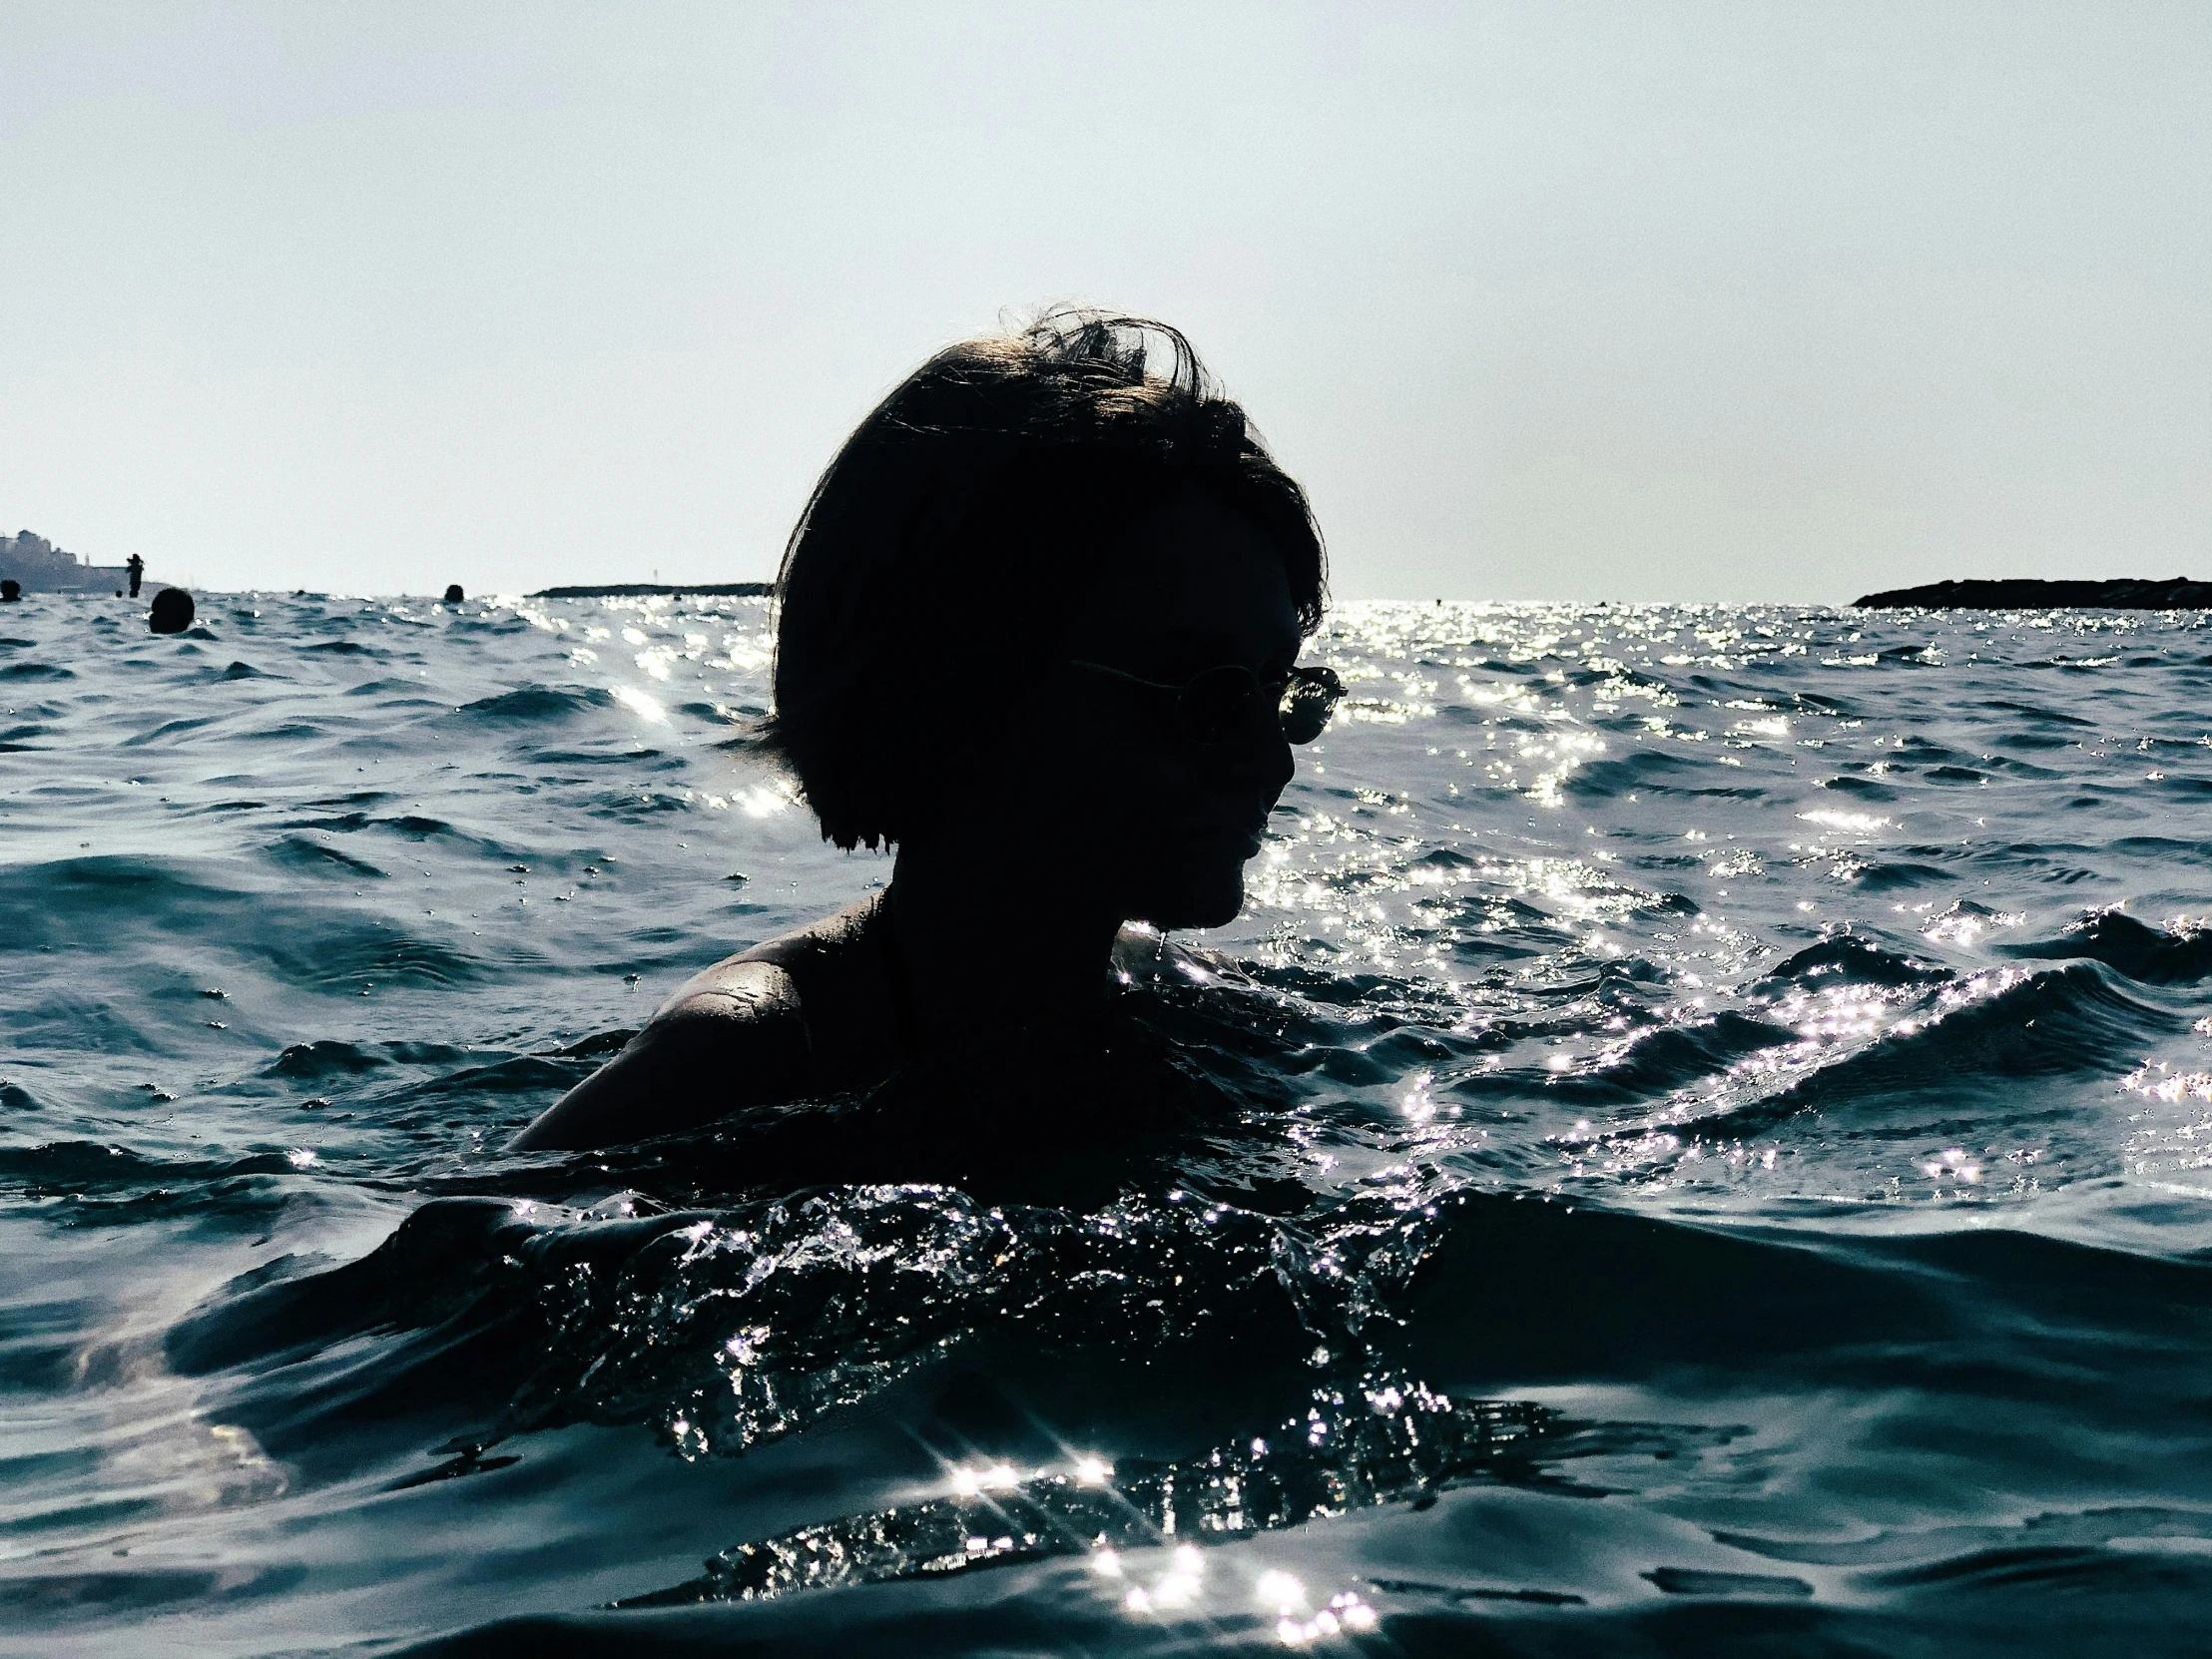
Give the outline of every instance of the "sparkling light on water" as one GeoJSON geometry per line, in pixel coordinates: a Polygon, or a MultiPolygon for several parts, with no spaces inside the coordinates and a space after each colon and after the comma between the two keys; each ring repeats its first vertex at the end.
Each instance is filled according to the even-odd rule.
{"type": "MultiPolygon", "coordinates": [[[[302,1565],[284,1553],[332,1516],[489,1514],[591,1435],[593,1479],[636,1456],[638,1508],[532,1513],[608,1549],[538,1550],[531,1607],[605,1599],[728,1600],[1026,1567],[1151,1639],[1341,1643],[1404,1604],[1448,1615],[1667,1593],[1642,1576],[1693,1554],[1722,1575],[1883,1602],[1899,1565],[2064,1537],[2086,1582],[2135,1534],[2189,1540],[2195,1400],[2186,1277],[2202,1259],[2212,1142],[2203,807],[2212,790],[2202,618],[1893,617],[1718,607],[1344,606],[1312,648],[1352,689],[1276,812],[1243,918],[1206,936],[1131,933],[1116,960],[1112,1064],[998,1032],[920,1097],[985,1127],[930,1169],[887,1107],[816,1102],[784,1119],[573,1159],[503,1154],[510,1132],[601,1061],[698,966],[864,893],[888,866],[824,848],[791,783],[754,762],[772,637],[756,601],[504,601],[446,608],[276,595],[206,604],[199,636],[154,644],[90,604],[11,614],[0,639],[0,809],[17,877],[0,888],[12,988],[0,1153],[28,1420],[47,1441],[8,1492],[23,1613],[134,1605],[151,1540],[311,1574],[374,1557],[458,1629],[474,1593],[376,1551],[411,1528],[371,1518],[302,1565]],[[1029,1441],[938,1432],[931,1402],[983,1337],[1056,1382],[1126,1361],[1128,1442],[1090,1416],[1029,1441]],[[1421,1564],[1506,1493],[1516,1536],[1557,1544],[1527,1583],[1421,1564]],[[767,1447],[840,1443],[886,1409],[904,1411],[887,1475],[855,1458],[814,1504],[767,1447]],[[354,1431],[346,1401],[385,1382],[432,1412],[466,1392],[469,1414],[397,1453],[354,1431]],[[699,1538],[575,1591],[584,1556],[615,1559],[690,1491],[699,1538]],[[1173,1132],[1119,1163],[1122,1114],[1158,1094],[1173,1132]],[[1555,1378],[1561,1415],[1457,1388],[1555,1378]],[[1688,1364],[1729,1379],[1702,1398],[1630,1393],[1688,1364]],[[1821,1263],[1836,1271],[1805,1322],[1791,1291],[1821,1263]],[[2092,1488],[2125,1522],[2057,1514],[2092,1488]],[[1910,1324],[1944,1297],[1937,1339],[1910,1324]]],[[[287,1603],[196,1567],[160,1580],[193,1620],[287,1603]]],[[[987,978],[1020,952],[990,937],[961,957],[987,978]]],[[[329,1639],[388,1639],[341,1609],[329,1639]]],[[[354,1592],[313,1578],[315,1618],[354,1592]]]]}

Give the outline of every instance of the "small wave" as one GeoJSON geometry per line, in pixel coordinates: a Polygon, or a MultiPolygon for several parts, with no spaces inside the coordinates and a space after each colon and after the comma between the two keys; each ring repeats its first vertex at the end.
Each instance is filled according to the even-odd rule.
{"type": "Polygon", "coordinates": [[[539,724],[568,719],[590,710],[614,707],[612,694],[596,688],[531,685],[461,706],[455,714],[468,720],[518,725],[539,724]]]}
{"type": "Polygon", "coordinates": [[[2062,778],[2066,774],[2057,770],[2042,767],[2010,757],[1993,755],[1982,758],[1981,764],[2006,778],[2033,781],[2047,781],[2062,778]]]}
{"type": "Polygon", "coordinates": [[[2212,929],[2196,929],[2177,934],[2153,927],[2118,909],[2093,912],[2054,938],[1998,945],[2001,954],[2030,959],[2089,959],[2099,961],[2136,982],[2159,985],[2199,983],[2212,975],[2212,929]]]}
{"type": "MultiPolygon", "coordinates": [[[[595,855],[585,851],[574,858],[545,859],[518,845],[471,832],[447,821],[425,815],[410,813],[381,817],[357,810],[327,817],[295,818],[278,822],[274,828],[327,834],[371,833],[389,836],[410,843],[440,842],[452,849],[504,865],[527,861],[558,869],[595,855]]],[[[378,793],[355,798],[345,798],[315,805],[343,806],[354,799],[371,805],[389,799],[378,793]]]]}
{"type": "Polygon", "coordinates": [[[1621,760],[1595,761],[1574,769],[1565,782],[1566,792],[1577,797],[1610,798],[1643,792],[1688,798],[1715,797],[1746,800],[1764,795],[1764,789],[1713,783],[1710,769],[1702,762],[1658,751],[1644,749],[1621,760]]]}
{"type": "Polygon", "coordinates": [[[2070,1551],[2107,1546],[2121,1539],[2175,1538],[2212,1542],[2212,1510],[2134,1505],[2038,1513],[2011,1525],[1971,1524],[1933,1528],[1885,1528],[1869,1538],[1835,1542],[1777,1539],[1750,1532],[1724,1531],[1716,1534],[1717,1541],[1778,1561],[1811,1565],[1885,1569],[1910,1575],[1894,1582],[1929,1582],[1980,1571],[1976,1563],[2000,1556],[2027,1557],[2038,1551],[2070,1551]]]}
{"type": "Polygon", "coordinates": [[[343,695],[349,699],[374,697],[387,700],[379,707],[450,707],[424,695],[425,689],[421,682],[395,678],[380,678],[362,682],[345,689],[343,695]]]}
{"type": "Polygon", "coordinates": [[[170,720],[157,727],[124,740],[122,747],[129,748],[153,744],[216,724],[221,716],[205,716],[170,720]]]}
{"type": "Polygon", "coordinates": [[[460,1096],[473,1101],[505,1095],[520,1095],[549,1100],[581,1081],[585,1071],[573,1065],[560,1065],[543,1058],[528,1055],[510,1057],[490,1064],[466,1066],[409,1089],[393,1104],[411,1104],[444,1096],[460,1096]]]}
{"type": "MultiPolygon", "coordinates": [[[[1282,1423],[1274,1432],[1173,1461],[1071,1459],[1023,1478],[1006,1464],[965,1471],[966,1490],[884,1512],[861,1515],[732,1547],[709,1560],[701,1577],[616,1604],[643,1607],[760,1600],[799,1591],[942,1576],[1062,1555],[1086,1555],[1118,1566],[1117,1553],[1199,1539],[1208,1545],[1399,1501],[1434,1502],[1437,1489],[1481,1476],[1519,1484],[1543,1484],[1537,1470],[1559,1428],[1555,1414],[1536,1404],[1487,1400],[1455,1402],[1410,1382],[1367,1379],[1349,1403],[1344,1390],[1321,1391],[1308,1414],[1282,1423]]],[[[1196,1546],[1185,1542],[1182,1564],[1196,1591],[1196,1546]]]]}
{"type": "Polygon", "coordinates": [[[311,743],[330,736],[335,726],[293,719],[272,727],[260,728],[241,728],[236,735],[237,741],[244,743],[311,743]]]}
{"type": "Polygon", "coordinates": [[[527,758],[532,764],[551,766],[612,767],[637,767],[656,772],[676,772],[687,770],[684,758],[653,748],[641,747],[593,751],[569,749],[531,751],[527,758]]]}
{"type": "Polygon", "coordinates": [[[327,845],[302,835],[284,835],[265,849],[265,854],[274,864],[292,870],[379,880],[388,879],[388,872],[378,866],[336,847],[327,845]]]}
{"type": "Polygon", "coordinates": [[[26,1148],[0,1148],[0,1183],[24,1189],[35,1196],[138,1190],[153,1187],[198,1187],[239,1176],[288,1174],[291,1168],[279,1154],[256,1154],[228,1160],[165,1160],[152,1158],[124,1146],[80,1141],[46,1143],[26,1148]]]}
{"type": "Polygon", "coordinates": [[[1682,1364],[1769,1365],[1785,1354],[1811,1359],[1856,1342],[1896,1342],[1948,1328],[1941,1295],[1895,1273],[1799,1243],[1582,1205],[1462,1192],[1441,1200],[1414,1278],[1392,1309],[1406,1321],[1402,1363],[1440,1387],[1477,1391],[1510,1378],[1518,1387],[1558,1379],[1644,1377],[1682,1364]],[[1480,1321],[1453,1320],[1448,1309],[1481,1307],[1480,1321]],[[1577,1310],[1572,1320],[1556,1317],[1562,1306],[1577,1310]]]}
{"type": "Polygon", "coordinates": [[[287,1046],[262,1075],[273,1077],[320,1081],[335,1076],[354,1076],[390,1064],[389,1056],[369,1047],[332,1039],[320,1039],[307,1043],[287,1046]]]}
{"type": "Polygon", "coordinates": [[[0,1149],[0,1187],[37,1203],[48,1218],[74,1228],[114,1228],[150,1221],[221,1230],[264,1227],[285,1203],[285,1190],[296,1173],[277,1152],[203,1159],[152,1157],[98,1141],[46,1141],[38,1146],[0,1149]]]}
{"type": "Polygon", "coordinates": [[[1936,985],[1953,978],[1953,971],[1945,966],[1889,950],[1864,937],[1847,933],[1835,935],[1797,952],[1761,976],[1768,985],[1786,982],[1802,986],[1820,982],[1893,986],[1936,985]]]}
{"type": "Polygon", "coordinates": [[[2212,840],[2187,840],[2164,836],[2138,835],[2117,837],[2109,843],[2112,850],[2131,856],[2155,860],[2178,861],[2201,865],[2212,863],[2212,840]]]}
{"type": "Polygon", "coordinates": [[[1721,1076],[1748,1056],[1801,1043],[1798,1032],[1729,1010],[1708,1017],[1652,1027],[1607,1050],[1589,1064],[1566,1073],[1545,1073],[1548,1088],[1564,1098],[1592,1103],[1625,1104],[1666,1095],[1704,1079],[1721,1076]]]}
{"type": "MultiPolygon", "coordinates": [[[[600,1220],[493,1199],[444,1198],[418,1208],[383,1245],[355,1264],[282,1282],[234,1287],[170,1330],[170,1365],[192,1375],[239,1372],[237,1410],[251,1410],[255,1382],[280,1355],[341,1354],[350,1335],[379,1329],[423,1335],[386,1351],[373,1378],[356,1378],[329,1408],[350,1414],[366,1396],[407,1389],[419,1366],[439,1366],[449,1394],[498,1402],[502,1434],[570,1422],[647,1423],[686,1456],[740,1452],[883,1387],[961,1337],[1013,1324],[1035,1340],[1078,1349],[1108,1333],[1116,1352],[1211,1353],[1205,1364],[1240,1366],[1254,1378],[1297,1379],[1313,1339],[1308,1318],[1338,1293],[1325,1275],[1288,1297],[1279,1222],[1217,1202],[1130,1202],[1090,1216],[1012,1206],[982,1208],[948,1188],[857,1187],[722,1209],[600,1220]],[[460,1353],[474,1353],[467,1376],[454,1373],[460,1353]],[[1299,1297],[1321,1297],[1301,1315],[1299,1297]]],[[[275,1451],[274,1426],[253,1416],[254,1431],[275,1451]]],[[[295,1420],[284,1435],[313,1432],[295,1420]]]]}
{"type": "Polygon", "coordinates": [[[1817,782],[1817,787],[1830,792],[1844,794],[1858,799],[1877,802],[1893,802],[1899,799],[1897,791],[1891,787],[1872,780],[1848,775],[1841,775],[1817,782]]]}
{"type": "Polygon", "coordinates": [[[297,948],[282,946],[280,954],[294,982],[305,988],[330,992],[376,985],[391,987],[443,987],[470,983],[483,978],[489,965],[459,949],[388,926],[325,923],[314,940],[297,948]]]}
{"type": "Polygon", "coordinates": [[[1737,1108],[1705,1127],[1728,1127],[1744,1132],[1806,1109],[1828,1113],[1831,1123],[1857,1127],[1937,1101],[1952,1109],[1976,1089],[2010,1088],[2028,1078],[2119,1076],[2148,1048],[2185,1025],[2171,1013],[2133,1000],[2088,964],[1993,982],[1957,981],[1942,993],[1956,1000],[1914,1019],[1902,1020],[1872,1042],[1810,1072],[1773,1095],[1737,1108]]]}
{"type": "Polygon", "coordinates": [[[1803,1579],[1792,1576],[1743,1573],[1669,1567],[1659,1567],[1640,1574],[1664,1594],[1714,1597],[1739,1597],[1743,1596],[1809,1598],[1815,1594],[1815,1587],[1803,1579]]]}
{"type": "Polygon", "coordinates": [[[1877,860],[1860,869],[1853,878],[1856,885],[1869,892],[1881,892],[1956,882],[1956,873],[1933,865],[1905,860],[1877,860]]]}

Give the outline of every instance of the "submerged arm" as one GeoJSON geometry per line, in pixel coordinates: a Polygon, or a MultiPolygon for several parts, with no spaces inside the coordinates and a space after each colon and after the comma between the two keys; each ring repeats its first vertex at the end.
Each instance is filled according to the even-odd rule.
{"type": "Polygon", "coordinates": [[[677,990],[618,1054],[525,1128],[510,1145],[512,1150],[585,1149],[632,1142],[706,1123],[745,1106],[788,1099],[804,1085],[808,1048],[793,980],[786,970],[768,961],[732,959],[700,973],[677,990]]]}

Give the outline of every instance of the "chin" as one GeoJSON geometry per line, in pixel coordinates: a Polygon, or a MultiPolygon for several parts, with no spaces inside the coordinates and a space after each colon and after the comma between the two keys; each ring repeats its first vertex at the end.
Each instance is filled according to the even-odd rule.
{"type": "Polygon", "coordinates": [[[1179,872],[1179,878],[1155,884],[1150,900],[1138,906],[1132,917],[1163,930],[1201,928],[1225,925],[1241,914],[1245,896],[1242,861],[1224,868],[1179,872]]]}

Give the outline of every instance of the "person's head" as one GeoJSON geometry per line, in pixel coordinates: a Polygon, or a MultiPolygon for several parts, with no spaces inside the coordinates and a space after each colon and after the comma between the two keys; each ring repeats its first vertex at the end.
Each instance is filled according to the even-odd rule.
{"type": "Polygon", "coordinates": [[[765,743],[794,773],[827,837],[844,846],[960,844],[1058,871],[1130,915],[1173,926],[1230,920],[1242,901],[1241,868],[1293,767],[1270,703],[1232,731],[1194,735],[1173,697],[1135,682],[1175,685],[1227,664],[1279,682],[1326,604],[1325,553],[1303,492],[1274,462],[1240,407],[1219,393],[1182,335],[1153,321],[1061,311],[1016,334],[968,340],[937,353],[890,392],[848,438],[822,478],[790,541],[780,574],[774,716],[765,743]]]}
{"type": "Polygon", "coordinates": [[[10,577],[9,579],[0,579],[0,602],[14,603],[21,599],[21,587],[19,581],[10,577]]]}
{"type": "Polygon", "coordinates": [[[450,584],[443,594],[443,602],[449,604],[459,604],[464,602],[464,589],[458,584],[450,584]]]}
{"type": "Polygon", "coordinates": [[[158,634],[181,634],[192,626],[196,612],[195,603],[189,591],[169,586],[160,590],[152,600],[149,617],[151,631],[158,634]]]}

